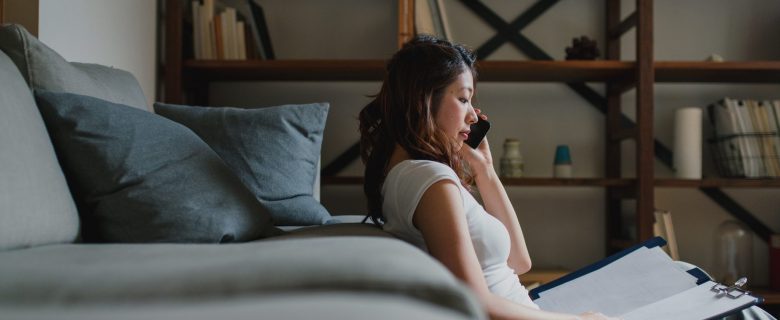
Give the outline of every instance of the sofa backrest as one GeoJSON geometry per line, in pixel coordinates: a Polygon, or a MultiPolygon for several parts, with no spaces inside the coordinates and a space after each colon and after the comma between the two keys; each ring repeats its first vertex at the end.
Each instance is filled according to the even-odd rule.
{"type": "Polygon", "coordinates": [[[32,93],[16,66],[6,54],[0,51],[0,122],[0,250],[19,248],[54,243],[72,242],[78,237],[79,225],[78,214],[63,173],[57,159],[46,129],[33,97],[32,93]]]}

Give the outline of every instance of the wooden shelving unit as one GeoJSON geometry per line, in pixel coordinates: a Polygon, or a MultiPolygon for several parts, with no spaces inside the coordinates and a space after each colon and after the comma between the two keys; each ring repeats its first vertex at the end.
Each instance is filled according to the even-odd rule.
{"type": "MultiPolygon", "coordinates": [[[[287,80],[304,81],[381,81],[384,74],[385,61],[379,60],[259,60],[237,61],[202,60],[188,60],[183,62],[183,73],[210,81],[283,81],[287,80]]],[[[480,81],[505,82],[629,82],[634,75],[635,63],[627,61],[531,61],[481,61],[478,65],[479,77],[480,81]]],[[[684,82],[711,83],[715,82],[722,83],[780,83],[780,61],[742,62],[681,62],[665,61],[654,63],[656,74],[656,82],[663,83],[684,82]]]]}
{"type": "MultiPolygon", "coordinates": [[[[605,61],[479,61],[478,68],[480,81],[506,82],[546,82],[573,83],[598,82],[606,84],[605,177],[568,179],[538,178],[503,179],[505,185],[521,187],[598,187],[606,189],[607,233],[605,245],[610,253],[651,237],[652,231],[655,188],[780,188],[780,180],[725,179],[711,178],[692,180],[656,178],[654,173],[655,157],[653,124],[654,88],[655,83],[780,83],[780,61],[703,62],[695,61],[655,61],[653,55],[653,0],[636,0],[636,12],[621,20],[621,0],[606,0],[605,49],[605,61]],[[619,236],[622,228],[622,200],[635,199],[635,229],[639,239],[624,239],[619,236]],[[622,160],[621,144],[624,139],[635,139],[636,150],[634,156],[636,170],[629,179],[621,175],[622,160]],[[636,122],[633,128],[626,130],[622,114],[621,97],[629,89],[634,89],[636,94],[636,122]],[[621,61],[621,36],[632,27],[635,31],[637,57],[635,61],[621,61]]],[[[197,61],[184,59],[187,48],[183,48],[183,15],[186,1],[181,0],[166,0],[166,17],[165,86],[164,101],[172,103],[208,104],[208,82],[222,81],[381,81],[384,75],[385,62],[381,60],[283,60],[261,61],[197,61]]],[[[413,0],[398,0],[398,39],[387,39],[401,45],[413,36],[413,0]]],[[[322,176],[323,185],[360,185],[363,181],[362,177],[322,176]]],[[[780,292],[758,290],[768,304],[780,304],[780,292]]]]}

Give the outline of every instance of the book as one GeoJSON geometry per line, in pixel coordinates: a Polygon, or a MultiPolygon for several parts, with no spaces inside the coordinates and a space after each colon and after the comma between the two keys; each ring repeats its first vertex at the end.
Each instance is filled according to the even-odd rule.
{"type": "Polygon", "coordinates": [[[775,272],[780,269],[780,234],[773,234],[770,239],[770,270],[776,271],[774,272],[770,272],[770,285],[772,289],[776,290],[780,290],[780,272],[775,272]]]}
{"type": "Polygon", "coordinates": [[[763,300],[741,288],[742,283],[726,286],[713,282],[704,271],[692,265],[674,261],[660,248],[667,242],[662,238],[656,237],[549,283],[531,290],[530,295],[534,302],[544,310],[567,313],[577,314],[589,311],[597,311],[609,316],[628,320],[651,319],[706,319],[725,316],[759,303],[763,300]]]}
{"type": "Polygon", "coordinates": [[[226,22],[225,21],[224,14],[220,14],[215,16],[213,21],[214,25],[215,43],[216,59],[221,60],[225,59],[225,26],[226,22]]]}
{"type": "Polygon", "coordinates": [[[238,60],[246,60],[247,58],[246,46],[245,37],[245,22],[239,20],[236,24],[236,35],[235,37],[237,42],[237,46],[236,46],[238,54],[238,60]]]}
{"type": "Polygon", "coordinates": [[[723,102],[725,107],[728,111],[731,122],[731,135],[733,135],[732,141],[736,144],[736,148],[732,149],[734,152],[732,159],[736,159],[736,163],[737,167],[732,172],[746,177],[750,175],[753,170],[753,165],[749,158],[749,148],[746,137],[740,135],[745,134],[737,106],[737,102],[735,99],[725,98],[723,102]]]}
{"type": "Polygon", "coordinates": [[[214,32],[214,25],[213,21],[215,12],[215,4],[214,0],[203,0],[203,4],[200,10],[201,16],[201,36],[202,34],[201,44],[203,52],[203,59],[217,59],[216,50],[216,36],[214,32]]]}
{"type": "Polygon", "coordinates": [[[414,12],[415,16],[415,28],[416,34],[425,34],[432,35],[445,40],[451,40],[451,37],[449,27],[443,8],[443,2],[440,0],[415,0],[415,8],[414,12]]]}
{"type": "Polygon", "coordinates": [[[433,24],[434,35],[438,36],[437,37],[446,39],[446,35],[441,18],[442,17],[439,8],[437,0],[428,0],[428,6],[433,24]]]}
{"type": "Polygon", "coordinates": [[[657,231],[656,235],[667,240],[667,244],[661,248],[674,260],[680,260],[674,229],[670,212],[666,210],[660,210],[656,209],[654,212],[655,219],[654,228],[654,232],[657,231]]]}
{"type": "Polygon", "coordinates": [[[447,12],[445,7],[444,0],[436,0],[438,8],[438,12],[440,16],[440,20],[442,25],[443,34],[444,38],[450,41],[454,41],[449,22],[447,12]]]}
{"type": "Polygon", "coordinates": [[[193,37],[193,55],[195,59],[203,59],[204,57],[203,51],[201,43],[202,36],[201,19],[201,15],[200,11],[201,7],[200,2],[196,0],[191,2],[192,23],[193,37]]]}
{"type": "Polygon", "coordinates": [[[415,0],[414,14],[415,16],[415,24],[414,25],[416,34],[421,34],[436,35],[432,14],[427,0],[415,0]]]}
{"type": "Polygon", "coordinates": [[[263,8],[255,0],[247,0],[252,14],[254,30],[257,35],[256,40],[259,45],[259,51],[262,57],[270,60],[275,59],[275,55],[271,41],[270,34],[263,8]]]}
{"type": "Polygon", "coordinates": [[[255,45],[255,41],[246,42],[246,27],[247,21],[252,21],[251,9],[248,4],[247,0],[202,0],[202,5],[199,0],[191,1],[193,20],[193,54],[196,59],[244,60],[253,52],[247,47],[248,43],[255,45]],[[234,5],[238,5],[242,9],[237,9],[234,5]]]}
{"type": "Polygon", "coordinates": [[[742,136],[736,138],[741,141],[742,148],[741,153],[742,158],[745,165],[745,170],[744,175],[749,178],[760,176],[760,167],[756,161],[758,145],[747,136],[744,136],[755,132],[745,103],[741,100],[731,99],[727,101],[733,109],[736,116],[738,127],[738,134],[742,136]]]}
{"type": "Polygon", "coordinates": [[[774,101],[766,101],[765,105],[768,115],[770,125],[770,129],[772,132],[771,141],[772,139],[774,150],[774,158],[780,166],[780,100],[776,100],[774,101]]]}
{"type": "Polygon", "coordinates": [[[708,117],[714,132],[713,136],[716,142],[716,152],[721,156],[719,163],[725,171],[731,174],[735,174],[739,172],[744,172],[744,168],[741,159],[741,148],[740,140],[735,137],[738,131],[738,128],[733,110],[726,105],[729,98],[724,98],[712,104],[707,107],[708,117]]]}
{"type": "Polygon", "coordinates": [[[756,101],[757,110],[757,114],[759,117],[762,124],[763,133],[761,139],[765,149],[765,154],[763,155],[763,159],[771,169],[770,177],[776,177],[780,176],[780,161],[778,161],[778,154],[776,150],[775,140],[777,131],[773,117],[772,105],[770,101],[756,101]]]}
{"type": "Polygon", "coordinates": [[[762,177],[771,175],[771,167],[763,161],[766,150],[760,134],[764,132],[761,120],[758,114],[758,108],[754,100],[744,100],[743,102],[748,115],[749,121],[754,129],[750,132],[751,136],[749,136],[750,141],[756,145],[754,157],[755,161],[758,163],[759,167],[758,177],[762,177]]]}

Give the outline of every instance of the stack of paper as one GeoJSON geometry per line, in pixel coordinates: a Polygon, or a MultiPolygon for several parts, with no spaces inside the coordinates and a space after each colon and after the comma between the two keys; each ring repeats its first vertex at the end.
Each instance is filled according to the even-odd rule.
{"type": "Polygon", "coordinates": [[[757,303],[758,299],[749,295],[744,295],[736,299],[724,296],[718,296],[709,289],[716,283],[709,281],[707,275],[698,269],[686,270],[684,265],[673,261],[659,246],[666,243],[660,238],[655,238],[644,245],[631,249],[531,291],[531,295],[535,302],[544,310],[576,314],[591,311],[601,312],[607,315],[629,320],[636,319],[704,319],[737,311],[757,303]]]}

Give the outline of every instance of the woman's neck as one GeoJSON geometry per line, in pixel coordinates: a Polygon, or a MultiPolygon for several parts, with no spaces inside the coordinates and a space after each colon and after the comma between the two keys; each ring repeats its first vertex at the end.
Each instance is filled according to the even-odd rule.
{"type": "Polygon", "coordinates": [[[394,167],[401,162],[406,160],[410,160],[411,158],[407,152],[399,145],[397,144],[396,143],[392,154],[388,163],[387,170],[385,173],[386,174],[394,167]]]}

